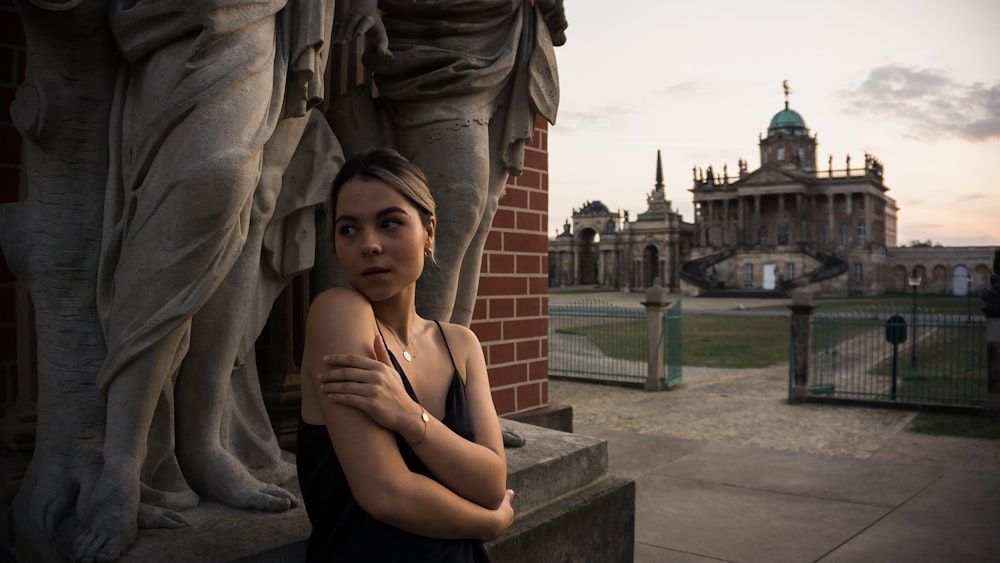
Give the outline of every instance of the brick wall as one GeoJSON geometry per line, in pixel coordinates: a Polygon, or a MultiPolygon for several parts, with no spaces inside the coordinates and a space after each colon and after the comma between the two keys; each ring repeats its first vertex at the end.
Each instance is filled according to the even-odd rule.
{"type": "Polygon", "coordinates": [[[520,177],[510,177],[505,195],[501,199],[485,248],[477,301],[471,327],[484,345],[495,405],[499,414],[511,414],[548,404],[547,368],[548,278],[547,254],[548,202],[547,123],[541,118],[536,118],[534,138],[526,150],[524,172],[520,177]]]}
{"type": "MultiPolygon", "coordinates": [[[[20,134],[12,124],[9,111],[18,84],[23,81],[26,55],[25,40],[19,17],[10,1],[0,2],[0,204],[17,201],[19,197],[21,150],[20,134]]],[[[16,311],[17,307],[17,283],[7,264],[5,257],[0,252],[0,417],[4,413],[7,404],[13,401],[16,391],[17,349],[16,311]]]]}

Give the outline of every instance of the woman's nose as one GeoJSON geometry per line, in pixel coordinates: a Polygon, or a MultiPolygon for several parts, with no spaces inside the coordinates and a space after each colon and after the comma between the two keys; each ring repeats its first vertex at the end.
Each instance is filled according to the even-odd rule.
{"type": "Polygon", "coordinates": [[[362,243],[362,250],[365,255],[376,255],[381,254],[381,244],[377,234],[371,231],[367,231],[363,234],[362,243]]]}

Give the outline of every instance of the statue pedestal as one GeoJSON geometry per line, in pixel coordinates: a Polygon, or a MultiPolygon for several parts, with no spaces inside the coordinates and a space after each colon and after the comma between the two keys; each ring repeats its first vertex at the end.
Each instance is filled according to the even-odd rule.
{"type": "MultiPolygon", "coordinates": [[[[515,430],[527,439],[522,448],[507,449],[509,474],[508,486],[514,489],[515,522],[505,535],[487,546],[495,563],[522,561],[629,561],[633,560],[635,517],[635,481],[608,476],[607,445],[605,441],[516,422],[503,420],[504,426],[515,430]]],[[[183,513],[193,526],[179,529],[141,531],[139,541],[119,560],[124,563],[186,562],[281,563],[304,560],[310,526],[303,506],[278,514],[236,510],[211,502],[206,502],[197,508],[183,513]]],[[[18,534],[17,561],[61,561],[51,543],[18,534]]],[[[297,482],[289,488],[297,494],[297,482]]]]}

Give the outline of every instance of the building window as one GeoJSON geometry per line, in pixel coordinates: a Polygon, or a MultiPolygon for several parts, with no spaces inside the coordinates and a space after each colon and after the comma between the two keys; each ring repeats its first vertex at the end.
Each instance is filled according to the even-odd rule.
{"type": "Polygon", "coordinates": [[[857,226],[857,236],[856,236],[858,248],[863,248],[865,243],[865,225],[864,221],[860,221],[857,226]]]}
{"type": "Polygon", "coordinates": [[[758,233],[759,235],[759,244],[761,248],[765,248],[767,246],[768,240],[767,228],[765,226],[761,226],[758,233]]]}
{"type": "Polygon", "coordinates": [[[777,158],[778,161],[784,161],[785,157],[785,148],[783,147],[778,147],[777,158]]]}
{"type": "Polygon", "coordinates": [[[842,223],[839,230],[840,246],[846,248],[847,244],[848,231],[846,223],[842,223]]]}
{"type": "Polygon", "coordinates": [[[727,236],[728,232],[728,228],[724,227],[723,227],[721,231],[721,245],[723,246],[727,246],[728,244],[728,238],[727,236]]]}
{"type": "Polygon", "coordinates": [[[855,282],[864,282],[864,269],[862,263],[853,263],[853,278],[855,282]]]}
{"type": "Polygon", "coordinates": [[[705,245],[707,246],[711,246],[711,244],[710,227],[705,227],[705,245]]]}
{"type": "Polygon", "coordinates": [[[787,245],[789,244],[789,226],[787,220],[779,220],[777,224],[776,244],[780,246],[787,245]]]}
{"type": "Polygon", "coordinates": [[[752,287],[754,279],[754,269],[753,264],[744,264],[744,283],[745,287],[752,287]]]}
{"type": "Polygon", "coordinates": [[[795,263],[786,263],[786,274],[787,280],[791,280],[795,278],[795,263]]]}
{"type": "Polygon", "coordinates": [[[824,246],[829,246],[829,224],[824,222],[821,226],[821,231],[820,235],[821,245],[824,246]]]}
{"type": "Polygon", "coordinates": [[[865,210],[866,205],[865,201],[866,199],[863,195],[859,200],[858,205],[858,209],[863,211],[864,210],[865,210]]]}

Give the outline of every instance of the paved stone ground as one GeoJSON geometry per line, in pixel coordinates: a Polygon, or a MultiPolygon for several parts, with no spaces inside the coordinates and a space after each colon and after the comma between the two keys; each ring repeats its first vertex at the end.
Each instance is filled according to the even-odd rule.
{"type": "Polygon", "coordinates": [[[818,404],[788,404],[787,399],[788,367],[784,365],[760,369],[726,370],[684,367],[682,384],[668,391],[654,392],[610,385],[549,380],[549,398],[551,403],[572,405],[574,425],[580,433],[593,428],[730,445],[918,464],[940,465],[954,468],[996,471],[1000,466],[1000,440],[928,436],[907,430],[917,413],[904,410],[818,404]]]}

